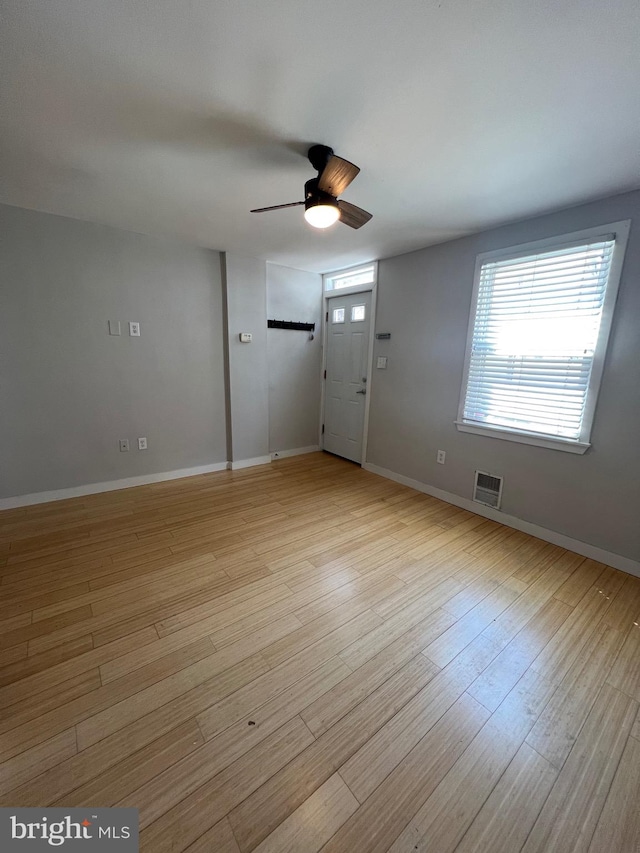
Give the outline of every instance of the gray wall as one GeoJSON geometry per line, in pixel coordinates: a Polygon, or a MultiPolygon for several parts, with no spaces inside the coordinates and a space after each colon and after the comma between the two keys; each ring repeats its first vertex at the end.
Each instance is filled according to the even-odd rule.
{"type": "Polygon", "coordinates": [[[267,263],[267,314],[269,319],[289,320],[316,323],[316,329],[312,340],[307,332],[273,329],[267,331],[269,378],[269,448],[271,452],[289,450],[319,445],[320,376],[322,357],[322,336],[321,321],[322,299],[322,279],[320,275],[267,263]]]}
{"type": "Polygon", "coordinates": [[[376,330],[393,333],[390,342],[376,341],[375,355],[388,355],[388,370],[373,370],[367,462],[465,498],[471,498],[473,472],[477,468],[504,475],[503,512],[637,561],[640,557],[640,193],[634,192],[519,223],[380,262],[376,330]],[[455,427],[460,390],[476,254],[620,220],[633,219],[591,441],[593,447],[583,456],[458,432],[455,427]],[[436,464],[436,449],[446,450],[446,465],[436,464]]]}
{"type": "Polygon", "coordinates": [[[213,252],[75,220],[0,205],[0,498],[223,462],[226,456],[220,256],[213,252]],[[122,336],[108,336],[108,319],[121,321],[122,336]],[[127,323],[132,320],[141,322],[141,338],[129,337],[127,323]],[[150,449],[143,453],[137,450],[137,436],[147,436],[150,449]],[[118,439],[130,439],[130,453],[119,453],[118,439]]]}
{"type": "MultiPolygon", "coordinates": [[[[375,342],[375,355],[388,355],[388,369],[373,371],[367,460],[376,465],[462,497],[470,498],[473,472],[478,467],[505,476],[504,512],[632,559],[640,558],[640,332],[640,193],[629,193],[380,262],[376,330],[392,332],[392,340],[375,342]],[[476,254],[626,218],[633,220],[590,450],[581,456],[457,432],[455,428],[476,254]],[[435,464],[436,449],[447,450],[446,466],[435,464]]],[[[229,331],[228,368],[232,460],[243,460],[318,443],[320,333],[312,343],[304,332],[266,331],[267,316],[320,322],[321,277],[247,258],[217,253],[65,218],[0,205],[0,498],[223,462],[227,459],[224,333],[229,331]],[[108,336],[107,320],[121,320],[122,336],[108,336]],[[139,320],[143,336],[130,339],[126,323],[139,320]],[[221,268],[226,277],[227,317],[224,323],[221,268]],[[118,439],[127,437],[132,444],[130,453],[119,453],[118,439]],[[148,436],[149,451],[135,450],[138,435],[148,436]],[[253,344],[239,344],[240,331],[253,332],[253,344]]]]}
{"type": "Polygon", "coordinates": [[[269,407],[267,353],[266,304],[266,277],[265,262],[252,258],[224,253],[223,258],[223,271],[226,293],[228,338],[230,426],[231,430],[231,461],[236,462],[267,456],[269,451],[268,441],[269,407]],[[244,331],[252,334],[252,343],[240,343],[239,336],[244,331]]]}

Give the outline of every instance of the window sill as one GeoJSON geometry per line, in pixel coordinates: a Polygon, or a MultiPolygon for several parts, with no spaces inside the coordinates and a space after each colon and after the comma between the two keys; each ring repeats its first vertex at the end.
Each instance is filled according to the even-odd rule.
{"type": "Polygon", "coordinates": [[[490,427],[474,425],[459,421],[454,421],[458,431],[470,433],[520,443],[577,454],[583,454],[591,447],[590,443],[580,442],[544,437],[531,433],[513,431],[496,427],[490,427]]]}

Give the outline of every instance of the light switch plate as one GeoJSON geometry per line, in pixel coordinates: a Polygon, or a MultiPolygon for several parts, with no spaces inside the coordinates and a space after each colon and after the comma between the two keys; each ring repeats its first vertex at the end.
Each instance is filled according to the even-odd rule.
{"type": "Polygon", "coordinates": [[[386,369],[387,367],[387,357],[377,357],[377,365],[376,365],[378,369],[386,369]]]}
{"type": "Polygon", "coordinates": [[[251,343],[252,341],[252,333],[240,333],[239,335],[239,339],[241,343],[251,343]]]}
{"type": "Polygon", "coordinates": [[[110,320],[108,321],[109,335],[115,336],[121,336],[121,326],[120,321],[110,320]]]}

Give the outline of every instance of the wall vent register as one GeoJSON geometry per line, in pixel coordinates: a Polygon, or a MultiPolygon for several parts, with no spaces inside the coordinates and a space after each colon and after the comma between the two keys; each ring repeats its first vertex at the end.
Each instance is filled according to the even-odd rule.
{"type": "Polygon", "coordinates": [[[503,483],[503,478],[501,477],[477,470],[475,473],[473,496],[474,501],[496,509],[500,509],[503,483]]]}

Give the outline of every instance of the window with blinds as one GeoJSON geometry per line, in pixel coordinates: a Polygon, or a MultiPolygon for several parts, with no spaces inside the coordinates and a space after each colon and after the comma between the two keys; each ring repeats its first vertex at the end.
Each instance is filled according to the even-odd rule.
{"type": "Polygon", "coordinates": [[[594,406],[609,328],[621,262],[619,256],[620,234],[613,231],[537,248],[482,256],[477,266],[474,301],[458,427],[472,431],[494,430],[541,440],[529,443],[561,442],[583,452],[587,449],[594,406]]]}

